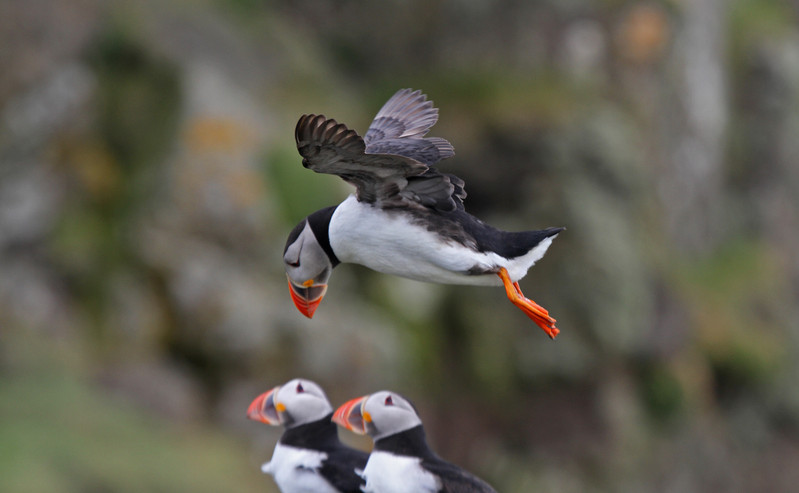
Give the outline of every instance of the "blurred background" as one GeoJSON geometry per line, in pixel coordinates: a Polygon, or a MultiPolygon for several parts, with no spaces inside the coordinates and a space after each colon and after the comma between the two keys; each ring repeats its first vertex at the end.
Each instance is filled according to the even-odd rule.
{"type": "MultiPolygon", "coordinates": [[[[779,0],[417,0],[404,2],[212,0],[4,0],[0,2],[0,489],[5,492],[277,491],[258,466],[269,458],[281,431],[244,418],[253,397],[298,375],[321,383],[334,405],[381,388],[399,391],[417,404],[435,451],[491,482],[500,492],[788,492],[799,482],[799,54],[799,3],[779,0]],[[300,316],[289,299],[281,258],[286,234],[307,213],[342,200],[351,190],[340,179],[303,170],[293,140],[294,123],[303,112],[323,113],[363,132],[382,103],[401,87],[421,88],[442,111],[432,134],[453,142],[457,155],[439,166],[467,180],[467,210],[498,227],[511,230],[568,227],[521,285],[527,295],[552,311],[562,332],[554,343],[507,300],[502,289],[428,285],[381,275],[356,266],[340,266],[313,321],[300,316]]],[[[341,434],[358,447],[370,445],[341,434]]]]}

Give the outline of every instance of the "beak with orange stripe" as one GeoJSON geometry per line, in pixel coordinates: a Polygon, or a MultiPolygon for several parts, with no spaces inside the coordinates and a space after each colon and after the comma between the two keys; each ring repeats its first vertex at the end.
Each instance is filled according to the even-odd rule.
{"type": "Polygon", "coordinates": [[[359,435],[367,434],[367,427],[371,420],[371,415],[363,410],[364,405],[368,396],[364,396],[350,400],[339,407],[335,412],[332,419],[333,422],[359,435]]]}
{"type": "Polygon", "coordinates": [[[281,386],[277,386],[255,398],[250,405],[247,412],[247,418],[252,420],[259,421],[266,424],[274,426],[278,426],[282,424],[280,414],[281,412],[285,412],[285,405],[281,403],[275,403],[275,395],[281,386]]]}
{"type": "Polygon", "coordinates": [[[288,278],[291,298],[294,304],[299,311],[308,318],[312,318],[317,308],[321,302],[327,290],[327,284],[315,282],[312,278],[300,284],[296,284],[290,277],[288,278]]]}
{"type": "Polygon", "coordinates": [[[247,411],[247,418],[274,426],[282,426],[289,428],[329,417],[333,410],[324,392],[317,383],[305,379],[294,379],[260,395],[253,400],[247,411]]]}

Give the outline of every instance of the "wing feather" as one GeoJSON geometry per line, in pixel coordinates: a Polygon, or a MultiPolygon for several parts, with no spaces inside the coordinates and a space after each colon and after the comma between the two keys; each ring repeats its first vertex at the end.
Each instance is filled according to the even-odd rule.
{"type": "Polygon", "coordinates": [[[402,188],[391,184],[405,183],[405,177],[423,174],[428,168],[425,164],[408,157],[389,154],[366,154],[364,140],[354,131],[332,119],[327,119],[322,115],[304,115],[299,119],[295,132],[295,136],[298,150],[303,158],[303,166],[320,173],[334,174],[339,176],[356,187],[358,200],[374,202],[380,198],[380,191],[402,188]]]}
{"type": "Polygon", "coordinates": [[[376,204],[382,207],[418,207],[447,211],[462,207],[462,200],[465,196],[462,180],[452,175],[439,173],[429,166],[455,154],[453,146],[443,138],[424,136],[438,119],[438,109],[418,90],[402,89],[389,99],[379,111],[364,138],[345,125],[322,115],[302,115],[295,129],[295,137],[298,150],[303,158],[302,165],[319,173],[335,174],[355,186],[358,200],[376,204]]]}
{"type": "Polygon", "coordinates": [[[429,165],[454,155],[454,147],[443,138],[425,138],[424,136],[438,120],[438,110],[428,98],[418,90],[402,89],[393,95],[378,112],[365,135],[366,153],[391,153],[413,158],[429,165]]]}
{"type": "Polygon", "coordinates": [[[399,155],[412,158],[427,165],[432,165],[443,159],[454,155],[454,150],[451,144],[443,138],[432,137],[428,138],[393,138],[377,141],[366,146],[366,152],[370,154],[374,153],[399,155]]]}
{"type": "Polygon", "coordinates": [[[422,138],[427,132],[438,120],[438,109],[433,106],[433,102],[428,100],[419,90],[403,89],[393,95],[378,112],[365,136],[365,141],[369,143],[387,138],[416,137],[422,138]]]}
{"type": "Polygon", "coordinates": [[[463,188],[463,180],[451,174],[440,173],[432,168],[422,175],[408,178],[406,187],[399,192],[400,198],[420,203],[425,207],[444,212],[451,212],[457,209],[463,210],[463,200],[466,194],[463,188]]]}

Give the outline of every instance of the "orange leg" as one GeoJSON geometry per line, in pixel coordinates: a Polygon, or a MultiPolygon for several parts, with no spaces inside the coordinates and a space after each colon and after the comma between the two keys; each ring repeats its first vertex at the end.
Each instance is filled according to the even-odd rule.
{"type": "Polygon", "coordinates": [[[519,308],[553,339],[559,334],[559,330],[554,325],[556,320],[549,315],[548,311],[533,301],[524,296],[517,282],[512,282],[505,268],[501,268],[497,274],[503,282],[507,295],[510,301],[519,308]]]}

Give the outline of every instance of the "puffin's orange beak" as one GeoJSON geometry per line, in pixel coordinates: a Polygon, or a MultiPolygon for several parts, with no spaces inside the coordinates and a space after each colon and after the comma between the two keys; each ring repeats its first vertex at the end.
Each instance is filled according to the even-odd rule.
{"type": "Polygon", "coordinates": [[[271,425],[276,426],[281,424],[277,406],[274,401],[274,396],[280,387],[280,385],[260,395],[253,400],[248,409],[247,414],[248,419],[259,421],[271,425]]]}
{"type": "Polygon", "coordinates": [[[369,414],[362,411],[362,406],[368,396],[365,396],[353,399],[340,406],[335,412],[332,418],[333,422],[357,434],[366,434],[366,424],[372,420],[369,414]]]}
{"type": "Polygon", "coordinates": [[[308,318],[312,318],[315,311],[325,295],[327,288],[327,284],[315,284],[311,279],[300,285],[296,284],[289,277],[289,283],[290,293],[292,300],[299,311],[308,318]]]}

